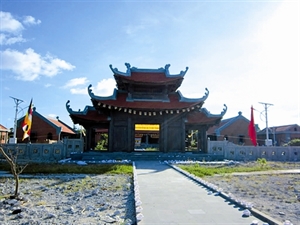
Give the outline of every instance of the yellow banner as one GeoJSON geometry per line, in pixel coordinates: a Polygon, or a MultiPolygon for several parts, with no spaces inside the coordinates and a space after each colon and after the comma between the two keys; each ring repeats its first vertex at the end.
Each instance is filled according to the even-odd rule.
{"type": "Polygon", "coordinates": [[[135,124],[135,130],[148,131],[159,131],[159,124],[135,124]]]}

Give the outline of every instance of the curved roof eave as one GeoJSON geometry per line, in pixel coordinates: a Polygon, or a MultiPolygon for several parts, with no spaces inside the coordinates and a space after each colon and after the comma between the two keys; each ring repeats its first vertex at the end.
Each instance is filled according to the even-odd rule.
{"type": "Polygon", "coordinates": [[[184,97],[180,91],[178,89],[177,93],[179,94],[179,101],[182,102],[198,102],[203,101],[203,102],[207,99],[209,94],[209,91],[206,87],[205,89],[206,91],[203,97],[199,98],[188,98],[184,97]]]}
{"type": "Polygon", "coordinates": [[[225,103],[224,106],[223,111],[219,114],[212,114],[205,108],[201,108],[200,111],[204,113],[207,117],[223,117],[227,111],[227,107],[225,103]]]}
{"type": "Polygon", "coordinates": [[[70,104],[70,100],[69,99],[66,103],[66,108],[69,113],[70,114],[85,115],[89,112],[87,111],[94,110],[96,109],[92,106],[85,106],[84,110],[82,112],[80,109],[77,111],[73,111],[71,108],[69,102],[70,104]]]}
{"type": "Polygon", "coordinates": [[[125,63],[126,68],[127,68],[126,72],[121,72],[116,68],[112,68],[114,67],[110,64],[109,66],[113,73],[117,75],[127,76],[131,76],[131,72],[141,72],[148,73],[146,72],[157,73],[163,73],[167,76],[165,77],[173,77],[171,78],[178,77],[184,77],[187,71],[188,71],[188,66],[184,71],[180,71],[180,73],[179,74],[171,75],[169,72],[169,70],[170,64],[166,64],[164,68],[152,69],[142,69],[135,67],[130,67],[132,66],[128,63],[125,63]]]}
{"type": "Polygon", "coordinates": [[[116,100],[117,98],[117,90],[115,87],[113,94],[110,96],[103,97],[99,96],[97,96],[93,93],[91,87],[92,87],[91,83],[88,87],[88,91],[89,95],[92,99],[101,100],[116,100]]]}

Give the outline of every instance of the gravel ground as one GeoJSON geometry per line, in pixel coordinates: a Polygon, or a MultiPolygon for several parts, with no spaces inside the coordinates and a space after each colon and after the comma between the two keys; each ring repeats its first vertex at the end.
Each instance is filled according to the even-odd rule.
{"type": "MultiPolygon", "coordinates": [[[[104,225],[108,224],[125,225],[129,225],[136,224],[136,217],[132,177],[125,175],[66,175],[55,175],[26,178],[21,178],[20,189],[20,200],[0,198],[0,218],[1,224],[6,225],[20,224],[24,225],[45,224],[97,224],[104,225]]],[[[207,177],[203,179],[222,188],[225,193],[230,193],[237,198],[248,202],[252,202],[255,208],[280,221],[290,220],[295,225],[300,225],[300,193],[300,174],[275,174],[277,175],[263,174],[259,175],[255,174],[226,175],[207,177]]],[[[10,178],[0,178],[0,196],[9,196],[14,190],[14,181],[10,178]]],[[[287,169],[300,169],[300,163],[296,164],[285,164],[275,163],[271,166],[287,169]]]]}
{"type": "MultiPolygon", "coordinates": [[[[254,207],[255,208],[264,213],[279,221],[290,220],[295,225],[300,225],[300,173],[296,174],[263,174],[259,175],[255,174],[231,175],[212,176],[203,178],[205,180],[223,189],[223,192],[232,195],[241,200],[253,203],[254,207]]],[[[284,169],[300,169],[300,163],[296,164],[295,163],[278,165],[280,164],[276,162],[275,167],[281,167],[284,169]]]]}
{"type": "MultiPolygon", "coordinates": [[[[22,178],[20,185],[20,199],[0,199],[0,220],[2,225],[21,224],[80,224],[111,224],[130,225],[135,224],[136,219],[132,181],[132,177],[125,175],[98,175],[94,176],[78,175],[68,175],[55,176],[22,178]]],[[[14,190],[14,181],[10,178],[0,178],[0,196],[9,196],[14,190]]]]}

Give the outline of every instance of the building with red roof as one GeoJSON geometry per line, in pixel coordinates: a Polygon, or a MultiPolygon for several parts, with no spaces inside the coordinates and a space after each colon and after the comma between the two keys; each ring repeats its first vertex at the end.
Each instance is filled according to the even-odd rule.
{"type": "MultiPolygon", "coordinates": [[[[269,138],[270,139],[271,139],[274,146],[282,146],[294,139],[300,139],[300,126],[297,124],[288,124],[290,125],[273,126],[268,128],[269,138]]],[[[266,138],[266,128],[265,128],[257,133],[258,141],[259,145],[263,145],[265,144],[264,141],[266,138]]]]}
{"type": "MultiPolygon", "coordinates": [[[[221,141],[226,140],[235,144],[240,145],[252,146],[253,145],[249,137],[248,131],[248,127],[250,122],[247,118],[242,115],[242,112],[238,112],[238,115],[234,117],[225,119],[223,120],[218,124],[209,128],[207,132],[207,134],[208,138],[212,141],[221,141]]],[[[255,125],[256,132],[260,131],[258,125],[255,125]]]]}
{"type": "MultiPolygon", "coordinates": [[[[62,140],[65,138],[75,138],[78,136],[77,135],[74,129],[70,127],[62,121],[57,117],[56,119],[52,118],[47,118],[42,115],[36,111],[36,110],[35,106],[33,109],[32,116],[32,122],[30,135],[30,142],[33,143],[50,143],[62,140]]],[[[24,116],[17,121],[17,130],[16,134],[18,143],[27,143],[29,140],[28,138],[23,141],[22,140],[23,135],[24,131],[22,129],[22,123],[24,119],[24,116]]]]}
{"type": "Polygon", "coordinates": [[[115,152],[131,152],[139,148],[150,147],[162,152],[184,152],[186,149],[186,140],[188,135],[192,130],[197,132],[196,142],[197,144],[197,150],[205,152],[207,147],[206,136],[206,132],[208,128],[220,122],[227,109],[226,104],[223,110],[219,115],[211,115],[209,111],[202,107],[209,94],[207,89],[202,97],[198,98],[185,98],[178,89],[181,85],[188,68],[176,75],[169,74],[169,64],[163,68],[153,69],[143,69],[131,67],[129,63],[124,63],[127,69],[126,72],[121,72],[116,68],[110,67],[116,82],[116,87],[112,95],[107,97],[95,95],[92,90],[92,85],[88,85],[88,93],[91,98],[92,106],[86,106],[83,111],[73,111],[70,106],[70,100],[65,105],[74,124],[79,124],[85,128],[86,132],[86,143],[87,149],[93,149],[97,144],[95,138],[97,130],[101,130],[106,129],[109,137],[108,146],[108,151],[115,152]]]}

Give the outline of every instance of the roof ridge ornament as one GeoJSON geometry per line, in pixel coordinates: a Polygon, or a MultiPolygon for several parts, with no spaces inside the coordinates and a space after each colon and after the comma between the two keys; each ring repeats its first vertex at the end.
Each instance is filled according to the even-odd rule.
{"type": "Polygon", "coordinates": [[[180,91],[177,91],[178,95],[179,93],[180,99],[179,101],[182,102],[189,102],[200,101],[204,101],[208,98],[209,92],[209,91],[206,87],[205,89],[206,91],[204,95],[202,96],[204,97],[198,98],[190,98],[184,97],[180,91]]]}
{"type": "Polygon", "coordinates": [[[129,63],[125,63],[125,65],[127,69],[125,73],[120,71],[116,68],[113,68],[112,64],[109,65],[110,68],[114,74],[117,74],[125,76],[131,76],[131,65],[129,63]]]}
{"type": "Polygon", "coordinates": [[[125,63],[126,68],[127,68],[126,72],[122,72],[117,69],[118,68],[113,68],[112,64],[109,65],[110,68],[114,74],[126,76],[131,76],[131,73],[134,72],[149,72],[164,73],[166,77],[184,77],[187,72],[189,68],[190,67],[185,67],[187,68],[183,71],[179,71],[181,72],[179,74],[171,75],[169,71],[171,64],[166,64],[164,68],[163,67],[156,69],[143,69],[135,67],[131,67],[130,63],[125,63]]]}
{"type": "Polygon", "coordinates": [[[200,111],[206,114],[207,117],[218,117],[222,116],[223,117],[227,111],[227,106],[225,103],[224,106],[223,111],[219,114],[212,114],[205,108],[201,108],[200,111]]]}
{"type": "Polygon", "coordinates": [[[221,116],[224,116],[227,111],[227,105],[225,103],[224,106],[222,113],[221,111],[221,116]]]}
{"type": "Polygon", "coordinates": [[[91,87],[92,87],[91,83],[88,87],[88,92],[90,96],[92,99],[103,100],[116,100],[117,96],[117,92],[118,92],[116,88],[114,90],[112,95],[111,96],[107,96],[103,97],[95,95],[92,90],[91,87]]]}
{"type": "Polygon", "coordinates": [[[75,112],[71,109],[69,102],[70,104],[70,100],[69,99],[66,103],[66,108],[69,113],[75,112]]]}
{"type": "Polygon", "coordinates": [[[83,111],[80,109],[78,109],[78,111],[71,110],[73,109],[70,107],[70,101],[69,99],[66,103],[66,107],[67,111],[71,114],[77,114],[86,115],[89,110],[94,110],[96,109],[92,106],[85,106],[84,110],[83,111]]]}
{"type": "Polygon", "coordinates": [[[171,66],[170,64],[166,64],[164,69],[165,71],[165,75],[168,77],[174,77],[179,76],[184,77],[189,68],[190,67],[186,67],[185,71],[180,71],[180,73],[176,75],[171,75],[169,71],[170,66],[171,66]]]}
{"type": "Polygon", "coordinates": [[[88,92],[91,98],[94,98],[95,97],[94,93],[93,93],[91,88],[92,86],[92,85],[91,83],[88,87],[88,92]]]}

